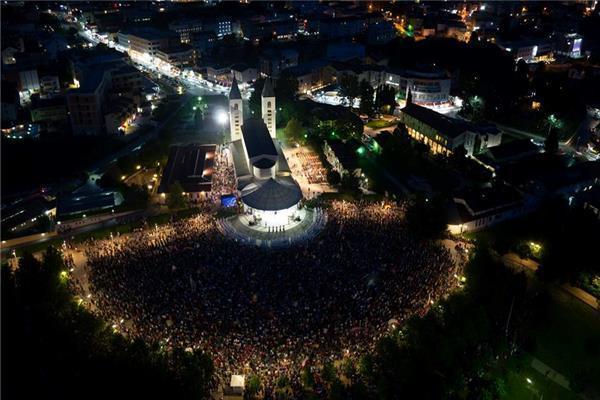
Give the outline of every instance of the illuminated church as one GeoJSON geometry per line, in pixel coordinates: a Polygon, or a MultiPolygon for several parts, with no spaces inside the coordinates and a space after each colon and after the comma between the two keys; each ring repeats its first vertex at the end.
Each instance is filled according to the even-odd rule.
{"type": "Polygon", "coordinates": [[[241,195],[241,200],[244,206],[245,214],[250,217],[251,225],[262,228],[277,228],[284,227],[298,221],[301,216],[299,205],[302,199],[301,189],[293,177],[279,143],[276,139],[276,101],[271,79],[266,79],[261,96],[261,108],[262,118],[244,118],[242,98],[235,78],[229,96],[229,108],[231,143],[229,147],[233,158],[237,180],[237,188],[241,195]]]}

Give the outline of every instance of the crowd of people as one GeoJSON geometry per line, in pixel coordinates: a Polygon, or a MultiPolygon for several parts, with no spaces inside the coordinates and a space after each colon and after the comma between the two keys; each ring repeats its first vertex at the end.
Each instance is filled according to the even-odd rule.
{"type": "Polygon", "coordinates": [[[163,345],[205,350],[213,357],[217,373],[215,385],[226,383],[232,374],[248,373],[260,375],[267,393],[282,375],[297,383],[302,368],[346,357],[357,357],[371,350],[376,341],[390,329],[390,324],[400,324],[412,315],[425,313],[432,302],[445,295],[456,283],[455,275],[458,269],[445,248],[436,243],[417,241],[403,224],[404,207],[386,201],[380,203],[332,201],[327,206],[327,222],[320,234],[310,241],[290,247],[276,250],[238,244],[219,233],[215,214],[208,211],[192,218],[93,243],[86,248],[90,288],[94,305],[103,318],[128,335],[159,342],[163,345]]]}
{"type": "Polygon", "coordinates": [[[304,147],[298,150],[297,156],[302,166],[302,172],[306,177],[309,184],[327,184],[327,170],[323,166],[321,161],[318,155],[304,147]]]}
{"type": "Polygon", "coordinates": [[[229,150],[219,145],[215,153],[215,157],[213,169],[212,184],[210,194],[214,203],[219,203],[221,195],[230,195],[236,191],[237,180],[236,177],[233,162],[229,153],[229,150]]]}

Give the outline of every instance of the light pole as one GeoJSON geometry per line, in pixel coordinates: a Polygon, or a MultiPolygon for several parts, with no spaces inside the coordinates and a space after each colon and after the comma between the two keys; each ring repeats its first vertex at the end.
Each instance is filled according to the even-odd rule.
{"type": "Polygon", "coordinates": [[[558,118],[553,114],[550,114],[548,118],[548,125],[549,127],[547,136],[549,136],[552,128],[558,127],[560,124],[560,122],[558,118]]]}
{"type": "Polygon", "coordinates": [[[226,137],[225,139],[224,127],[228,119],[228,115],[226,111],[221,109],[216,112],[215,115],[216,122],[221,126],[221,133],[223,137],[223,144],[227,142],[226,137]]]}

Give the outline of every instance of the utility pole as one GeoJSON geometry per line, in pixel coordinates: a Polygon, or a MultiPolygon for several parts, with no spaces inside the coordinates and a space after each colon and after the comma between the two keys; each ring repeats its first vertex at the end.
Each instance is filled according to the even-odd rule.
{"type": "Polygon", "coordinates": [[[509,312],[507,319],[505,330],[505,334],[508,340],[508,335],[509,323],[511,318],[514,305],[515,297],[514,295],[513,295],[509,312]]]}

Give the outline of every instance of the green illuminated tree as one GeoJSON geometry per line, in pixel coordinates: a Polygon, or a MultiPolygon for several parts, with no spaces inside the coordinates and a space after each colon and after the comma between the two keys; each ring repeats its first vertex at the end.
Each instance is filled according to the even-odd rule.
{"type": "Polygon", "coordinates": [[[375,111],[374,96],[374,92],[373,88],[368,81],[362,80],[360,83],[360,98],[361,100],[359,109],[360,113],[365,114],[369,116],[373,116],[375,111]]]}
{"type": "Polygon", "coordinates": [[[248,105],[251,113],[255,117],[261,117],[261,95],[265,81],[265,78],[259,78],[254,82],[253,87],[253,91],[250,96],[248,105]]]}
{"type": "Polygon", "coordinates": [[[393,111],[397,104],[396,101],[396,92],[392,86],[388,85],[380,85],[376,91],[375,106],[381,111],[385,113],[389,113],[393,111]]]}
{"type": "Polygon", "coordinates": [[[184,208],[187,204],[185,196],[183,193],[183,188],[179,182],[175,182],[169,189],[167,204],[170,210],[174,210],[184,208]]]}
{"type": "Polygon", "coordinates": [[[340,80],[340,84],[339,95],[345,99],[349,107],[353,108],[354,100],[361,95],[359,82],[356,76],[347,74],[342,76],[340,80]]]}
{"type": "Polygon", "coordinates": [[[304,140],[303,133],[303,128],[302,124],[299,120],[295,118],[291,118],[288,122],[284,130],[285,135],[287,140],[299,142],[304,140]]]}

